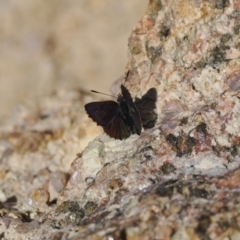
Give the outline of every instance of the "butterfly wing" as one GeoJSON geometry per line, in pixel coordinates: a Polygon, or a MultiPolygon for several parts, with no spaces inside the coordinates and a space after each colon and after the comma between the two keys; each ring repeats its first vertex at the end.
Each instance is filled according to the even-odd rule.
{"type": "Polygon", "coordinates": [[[131,130],[130,129],[125,123],[122,118],[120,111],[119,111],[108,125],[104,127],[104,131],[111,137],[116,139],[120,139],[120,140],[128,138],[131,134],[131,130]]]}
{"type": "Polygon", "coordinates": [[[155,125],[157,117],[156,113],[154,112],[155,106],[156,108],[157,92],[155,88],[149,89],[147,93],[140,99],[137,98],[134,103],[129,91],[122,84],[121,86],[122,95],[119,95],[118,99],[118,103],[113,101],[93,102],[85,105],[85,109],[90,118],[92,118],[98,125],[102,126],[105,132],[111,137],[118,139],[124,139],[129,137],[132,133],[136,133],[140,136],[142,126],[145,128],[151,128],[155,125]]]}
{"type": "Polygon", "coordinates": [[[121,89],[123,98],[126,103],[127,104],[129,108],[129,112],[130,116],[128,116],[132,119],[134,127],[135,132],[139,135],[140,135],[142,126],[141,121],[140,115],[136,106],[129,92],[124,85],[121,85],[121,89]]]}
{"type": "Polygon", "coordinates": [[[154,111],[156,107],[157,93],[156,88],[152,88],[148,90],[148,91],[141,99],[137,98],[135,99],[135,103],[137,107],[139,114],[141,118],[142,124],[145,129],[154,127],[157,119],[157,115],[154,111]]]}
{"type": "Polygon", "coordinates": [[[118,113],[118,103],[117,103],[113,101],[103,101],[101,102],[92,102],[85,105],[85,109],[89,117],[99,125],[103,127],[108,126],[111,121],[115,118],[117,113],[118,113]]]}
{"type": "Polygon", "coordinates": [[[85,105],[85,109],[89,117],[99,125],[103,127],[104,131],[111,137],[117,139],[124,139],[129,137],[131,133],[130,129],[129,128],[124,122],[122,118],[118,103],[117,103],[113,101],[104,101],[102,102],[95,102],[89,103],[85,105]]]}

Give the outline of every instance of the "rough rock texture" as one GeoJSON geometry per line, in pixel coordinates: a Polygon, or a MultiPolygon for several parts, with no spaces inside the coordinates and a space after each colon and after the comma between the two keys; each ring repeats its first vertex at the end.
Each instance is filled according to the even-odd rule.
{"type": "MultiPolygon", "coordinates": [[[[104,133],[91,142],[83,151],[78,153],[69,170],[69,165],[73,156],[77,151],[79,141],[84,141],[91,128],[85,129],[91,121],[82,116],[79,110],[82,106],[77,100],[76,93],[60,95],[56,101],[50,99],[44,104],[52,102],[49,106],[36,104],[32,107],[18,113],[18,121],[4,128],[1,145],[3,170],[1,176],[4,187],[1,194],[2,216],[0,230],[6,239],[17,239],[15,234],[24,239],[161,239],[185,240],[198,239],[240,239],[240,196],[239,192],[240,166],[239,108],[240,68],[239,32],[240,26],[240,5],[238,1],[167,1],[151,0],[145,15],[131,35],[129,41],[129,64],[130,76],[124,84],[135,98],[142,95],[151,87],[156,87],[158,94],[157,108],[158,122],[154,128],[144,131],[140,136],[134,135],[123,141],[111,139],[104,133]],[[11,208],[15,200],[12,195],[18,199],[16,209],[11,208]],[[20,191],[23,184],[27,185],[27,192],[20,191]],[[32,188],[32,182],[37,182],[36,188],[32,188]],[[39,165],[36,172],[34,164],[39,165]],[[15,161],[21,162],[20,167],[15,161]],[[82,127],[78,125],[81,119],[82,127]]],[[[80,93],[83,102],[87,100],[84,93],[80,93]]],[[[116,82],[112,89],[116,89],[120,82],[116,82]]]]}

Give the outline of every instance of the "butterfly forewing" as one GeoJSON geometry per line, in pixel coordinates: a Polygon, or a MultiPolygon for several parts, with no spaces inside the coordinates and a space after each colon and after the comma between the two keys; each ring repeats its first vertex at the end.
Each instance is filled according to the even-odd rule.
{"type": "Polygon", "coordinates": [[[103,127],[108,125],[111,123],[118,113],[118,103],[117,103],[113,101],[104,101],[102,102],[95,102],[89,103],[85,105],[85,109],[90,118],[91,118],[99,125],[103,127]]]}
{"type": "Polygon", "coordinates": [[[91,118],[99,125],[103,127],[104,131],[111,137],[115,138],[116,139],[124,139],[129,137],[131,133],[130,129],[129,128],[124,122],[122,118],[121,113],[119,108],[119,104],[113,101],[106,101],[102,102],[95,102],[89,103],[85,105],[85,109],[89,116],[91,118]]]}
{"type": "Polygon", "coordinates": [[[136,134],[137,133],[139,136],[141,132],[141,121],[139,113],[137,108],[133,101],[133,100],[129,92],[125,87],[124,85],[121,85],[122,94],[123,98],[127,104],[129,108],[129,116],[132,120],[133,127],[136,134]]]}
{"type": "Polygon", "coordinates": [[[136,97],[135,103],[137,107],[142,123],[142,124],[145,129],[154,127],[157,119],[157,115],[154,111],[156,107],[157,93],[156,89],[151,87],[145,95],[143,95],[141,99],[137,98],[136,97]]]}

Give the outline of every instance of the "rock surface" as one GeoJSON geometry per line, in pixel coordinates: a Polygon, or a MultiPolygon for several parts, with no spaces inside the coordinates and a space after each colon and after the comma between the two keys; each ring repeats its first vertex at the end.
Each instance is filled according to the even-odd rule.
{"type": "MultiPolygon", "coordinates": [[[[156,87],[158,94],[157,107],[158,121],[154,128],[142,132],[140,136],[134,135],[123,141],[113,139],[103,134],[93,140],[84,148],[91,137],[99,131],[83,111],[83,104],[91,100],[84,92],[63,92],[27,106],[22,106],[2,129],[0,146],[1,154],[1,217],[0,233],[7,239],[163,239],[183,240],[198,239],[232,239],[236,240],[240,238],[240,205],[239,184],[240,176],[239,97],[240,53],[239,49],[240,5],[237,1],[163,1],[151,0],[145,14],[129,38],[129,61],[127,67],[130,71],[130,76],[124,83],[134,97],[139,97],[152,87],[156,87]]],[[[119,81],[113,85],[113,89],[117,89],[119,81]]]]}

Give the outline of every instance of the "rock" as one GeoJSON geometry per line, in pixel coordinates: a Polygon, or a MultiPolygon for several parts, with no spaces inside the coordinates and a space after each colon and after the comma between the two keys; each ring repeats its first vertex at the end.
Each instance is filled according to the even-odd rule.
{"type": "MultiPolygon", "coordinates": [[[[134,135],[122,141],[111,138],[103,133],[88,144],[86,148],[78,149],[78,141],[83,141],[96,125],[86,128],[91,122],[79,109],[83,107],[85,93],[81,93],[82,104],[77,105],[75,92],[65,103],[67,93],[62,93],[57,101],[52,102],[55,107],[45,106],[37,111],[27,110],[18,115],[21,123],[9,124],[1,139],[5,141],[1,149],[3,155],[10,148],[9,153],[4,155],[5,169],[9,171],[3,179],[3,191],[6,195],[8,180],[18,200],[17,207],[23,213],[27,210],[31,212],[29,221],[36,221],[37,225],[31,226],[19,225],[18,231],[26,237],[32,234],[50,239],[56,237],[71,239],[210,239],[238,238],[239,234],[240,200],[238,188],[240,156],[239,117],[240,103],[238,89],[238,73],[240,69],[239,54],[239,31],[240,9],[237,1],[168,1],[150,0],[146,13],[133,31],[129,39],[129,61],[127,67],[130,72],[129,77],[124,83],[134,99],[142,96],[152,87],[156,88],[158,94],[156,111],[158,119],[154,127],[143,131],[140,136],[134,135]],[[34,208],[25,205],[22,191],[17,190],[26,182],[27,194],[32,188],[29,182],[33,182],[35,187],[47,190],[54,172],[71,173],[67,186],[57,196],[57,202],[49,202],[41,214],[34,208]],[[15,160],[23,162],[18,170],[15,160]],[[33,167],[33,159],[38,163],[39,169],[33,167]],[[72,155],[78,153],[75,159],[72,155]]],[[[6,233],[7,237],[11,232],[11,209],[3,213],[9,227],[6,233]]],[[[54,184],[55,189],[60,189],[58,184],[54,184]]],[[[4,223],[0,228],[3,233],[4,223]]]]}

